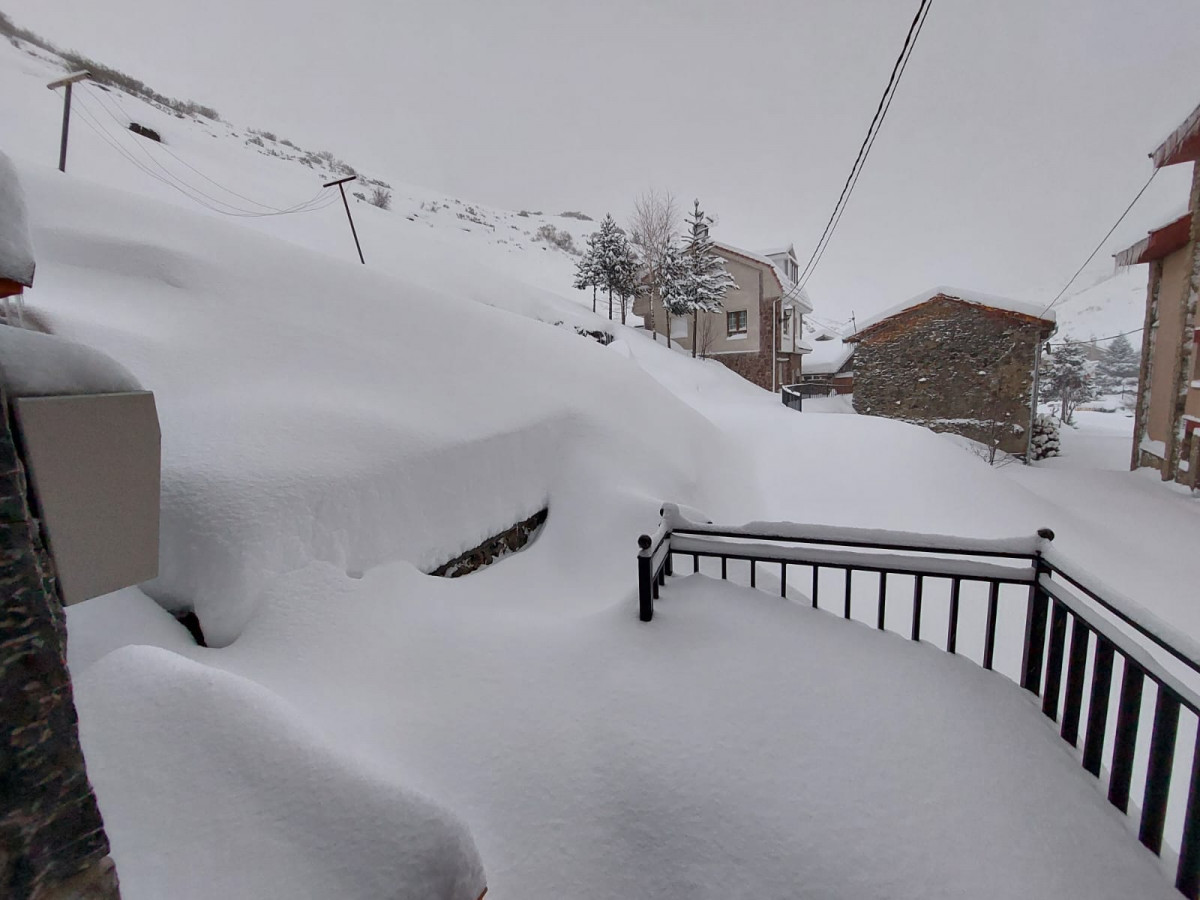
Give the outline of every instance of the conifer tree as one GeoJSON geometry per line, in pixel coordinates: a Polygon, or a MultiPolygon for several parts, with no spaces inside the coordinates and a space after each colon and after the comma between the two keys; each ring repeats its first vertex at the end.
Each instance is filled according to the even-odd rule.
{"type": "Polygon", "coordinates": [[[693,318],[692,357],[697,356],[699,312],[715,312],[722,309],[724,296],[729,289],[736,287],[736,282],[726,268],[724,260],[716,254],[709,232],[713,220],[700,211],[698,198],[688,220],[690,234],[685,252],[688,272],[684,285],[686,297],[686,304],[693,318]]]}
{"type": "Polygon", "coordinates": [[[1043,356],[1046,371],[1043,376],[1043,393],[1050,399],[1060,401],[1060,421],[1072,425],[1073,414],[1078,404],[1092,398],[1094,390],[1094,383],[1088,367],[1083,345],[1068,339],[1054,353],[1043,356]]]}
{"type": "Polygon", "coordinates": [[[596,313],[597,290],[602,282],[597,259],[597,232],[588,236],[586,250],[576,264],[576,271],[573,285],[576,289],[585,290],[589,287],[593,290],[593,313],[596,313]]]}
{"type": "Polygon", "coordinates": [[[626,248],[628,244],[622,231],[616,224],[611,214],[607,214],[601,223],[599,231],[595,233],[596,270],[598,274],[599,286],[607,292],[609,303],[609,319],[613,319],[613,294],[621,288],[621,281],[626,260],[626,248]]]}
{"type": "Polygon", "coordinates": [[[673,318],[689,314],[691,310],[689,303],[688,284],[690,276],[690,268],[682,246],[675,244],[669,244],[660,253],[656,288],[666,316],[667,345],[671,347],[671,322],[673,318]]]}
{"type": "Polygon", "coordinates": [[[1116,392],[1121,390],[1128,379],[1136,379],[1139,373],[1140,363],[1139,355],[1125,335],[1118,335],[1109,345],[1097,367],[1098,382],[1105,392],[1116,392]]]}

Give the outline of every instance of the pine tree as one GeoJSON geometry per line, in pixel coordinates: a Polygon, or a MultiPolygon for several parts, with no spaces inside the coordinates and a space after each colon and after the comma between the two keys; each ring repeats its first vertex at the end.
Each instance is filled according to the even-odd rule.
{"type": "Polygon", "coordinates": [[[627,249],[628,243],[623,232],[617,225],[611,214],[607,214],[601,223],[599,231],[594,234],[595,244],[596,269],[599,287],[607,292],[609,303],[609,319],[613,319],[613,295],[621,289],[624,269],[627,263],[627,249]]]}
{"type": "Polygon", "coordinates": [[[602,284],[601,275],[598,265],[597,246],[598,233],[592,233],[587,239],[587,248],[577,263],[575,277],[573,285],[576,289],[585,290],[589,287],[593,290],[593,313],[596,313],[597,289],[602,284]]]}
{"type": "Polygon", "coordinates": [[[1094,394],[1094,383],[1082,345],[1069,339],[1053,353],[1043,356],[1045,371],[1042,377],[1043,396],[1060,402],[1060,421],[1071,425],[1074,412],[1079,403],[1091,399],[1094,394]]]}
{"type": "Polygon", "coordinates": [[[1118,335],[1106,349],[1097,367],[1097,380],[1102,390],[1110,393],[1121,392],[1127,380],[1138,378],[1140,363],[1139,355],[1125,335],[1118,335]]]}
{"type": "Polygon", "coordinates": [[[657,275],[657,289],[666,317],[667,345],[671,347],[671,322],[673,318],[689,314],[691,310],[689,303],[688,285],[690,276],[690,268],[682,246],[671,244],[664,248],[660,257],[657,275]]]}
{"type": "Polygon", "coordinates": [[[639,258],[635,248],[622,232],[618,232],[618,238],[612,276],[612,286],[620,301],[621,324],[626,324],[629,303],[638,291],[639,258]]]}
{"type": "Polygon", "coordinates": [[[700,211],[698,198],[689,219],[690,235],[685,252],[688,273],[684,283],[687,307],[693,318],[692,356],[696,357],[699,340],[698,328],[700,312],[715,312],[723,309],[723,300],[727,291],[737,285],[726,268],[724,260],[716,254],[709,232],[713,220],[700,211]]]}

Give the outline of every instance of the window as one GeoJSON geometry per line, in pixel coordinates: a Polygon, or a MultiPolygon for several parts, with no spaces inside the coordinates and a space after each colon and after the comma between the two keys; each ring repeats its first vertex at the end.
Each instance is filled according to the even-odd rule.
{"type": "Polygon", "coordinates": [[[748,314],[746,310],[727,312],[727,334],[731,336],[739,334],[746,334],[748,326],[748,314]]]}
{"type": "Polygon", "coordinates": [[[790,334],[791,330],[792,309],[784,309],[783,313],[782,330],[785,335],[790,334]]]}

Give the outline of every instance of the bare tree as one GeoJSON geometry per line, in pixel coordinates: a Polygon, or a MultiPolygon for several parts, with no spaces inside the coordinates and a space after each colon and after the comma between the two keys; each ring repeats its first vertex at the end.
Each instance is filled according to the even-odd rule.
{"type": "MultiPolygon", "coordinates": [[[[655,324],[655,303],[661,301],[661,262],[666,249],[678,240],[678,229],[682,216],[673,196],[669,191],[660,193],[651,188],[635,199],[634,210],[629,222],[631,241],[639,250],[645,270],[645,282],[649,299],[649,326],[656,341],[658,336],[655,324]]],[[[668,316],[667,340],[670,345],[670,325],[668,316]]]]}

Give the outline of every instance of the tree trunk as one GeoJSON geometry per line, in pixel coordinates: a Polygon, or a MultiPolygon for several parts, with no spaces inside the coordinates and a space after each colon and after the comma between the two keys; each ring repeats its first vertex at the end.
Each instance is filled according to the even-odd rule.
{"type": "Polygon", "coordinates": [[[596,285],[593,285],[593,313],[596,314],[597,304],[597,289],[596,285]]]}
{"type": "Polygon", "coordinates": [[[608,317],[610,321],[613,319],[613,299],[612,290],[610,287],[608,290],[608,317]]]}
{"type": "Polygon", "coordinates": [[[698,334],[698,310],[694,309],[693,314],[692,343],[692,358],[696,358],[697,354],[698,334]]]}
{"type": "Polygon", "coordinates": [[[622,294],[620,303],[621,321],[622,326],[626,324],[627,312],[628,298],[622,294]]]}

